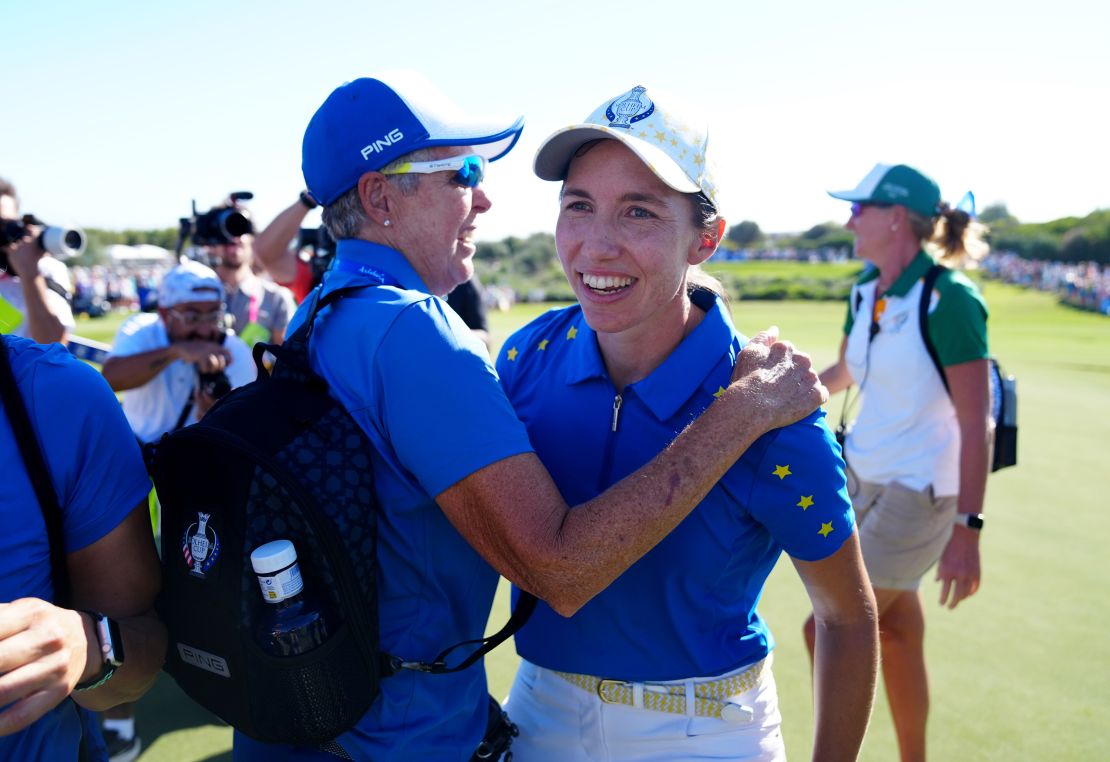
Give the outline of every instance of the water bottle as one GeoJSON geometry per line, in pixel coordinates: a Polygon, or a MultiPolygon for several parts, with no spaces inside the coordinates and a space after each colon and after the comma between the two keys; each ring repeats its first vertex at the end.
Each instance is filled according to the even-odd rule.
{"type": "Polygon", "coordinates": [[[276,656],[297,656],[308,652],[322,645],[328,639],[329,625],[322,606],[305,593],[295,548],[290,540],[277,540],[258,547],[251,554],[251,562],[260,584],[263,599],[268,605],[256,632],[257,641],[266,652],[276,656]]]}

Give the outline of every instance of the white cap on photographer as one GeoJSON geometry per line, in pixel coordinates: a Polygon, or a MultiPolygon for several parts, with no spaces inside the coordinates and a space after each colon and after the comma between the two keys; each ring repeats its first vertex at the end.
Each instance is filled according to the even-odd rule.
{"type": "Polygon", "coordinates": [[[223,298],[223,286],[214,270],[196,261],[186,260],[166,273],[159,287],[158,294],[158,307],[166,308],[189,302],[220,302],[223,298]]]}

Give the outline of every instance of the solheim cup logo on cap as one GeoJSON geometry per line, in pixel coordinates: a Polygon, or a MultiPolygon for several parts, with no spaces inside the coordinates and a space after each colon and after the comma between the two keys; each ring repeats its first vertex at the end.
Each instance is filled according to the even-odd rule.
{"type": "Polygon", "coordinates": [[[642,86],[636,86],[625,96],[610,103],[606,110],[606,116],[610,121],[609,128],[631,129],[631,125],[652,115],[655,109],[654,103],[644,95],[646,88],[642,86]]]}
{"type": "Polygon", "coordinates": [[[218,560],[220,551],[220,544],[217,534],[208,524],[211,514],[197,511],[197,520],[186,528],[182,538],[181,551],[186,564],[193,576],[204,578],[218,560]]]}

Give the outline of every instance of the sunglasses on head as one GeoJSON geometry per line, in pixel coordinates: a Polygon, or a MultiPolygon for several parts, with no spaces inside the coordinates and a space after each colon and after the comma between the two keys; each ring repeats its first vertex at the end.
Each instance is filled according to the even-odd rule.
{"type": "Polygon", "coordinates": [[[860,215],[865,208],[872,207],[883,209],[891,208],[893,204],[866,202],[853,202],[851,205],[851,216],[856,217],[860,215]]]}
{"type": "Polygon", "coordinates": [[[466,155],[425,162],[412,162],[404,163],[395,168],[381,170],[383,174],[391,175],[410,174],[428,174],[443,171],[455,171],[451,181],[463,187],[474,188],[478,186],[484,178],[486,158],[476,155],[466,155]]]}

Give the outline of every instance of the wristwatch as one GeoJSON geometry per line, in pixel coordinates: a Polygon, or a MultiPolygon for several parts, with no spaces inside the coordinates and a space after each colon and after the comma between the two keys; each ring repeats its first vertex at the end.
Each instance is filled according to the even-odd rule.
{"type": "Polygon", "coordinates": [[[976,531],[982,531],[984,524],[984,515],[980,513],[956,513],[954,519],[954,524],[965,526],[970,529],[976,531]]]}
{"type": "Polygon", "coordinates": [[[107,682],[124,662],[123,640],[117,622],[102,613],[86,610],[85,613],[92,617],[99,644],[99,650],[102,656],[102,663],[101,670],[88,680],[77,684],[73,690],[77,691],[87,691],[98,687],[107,682]]]}

